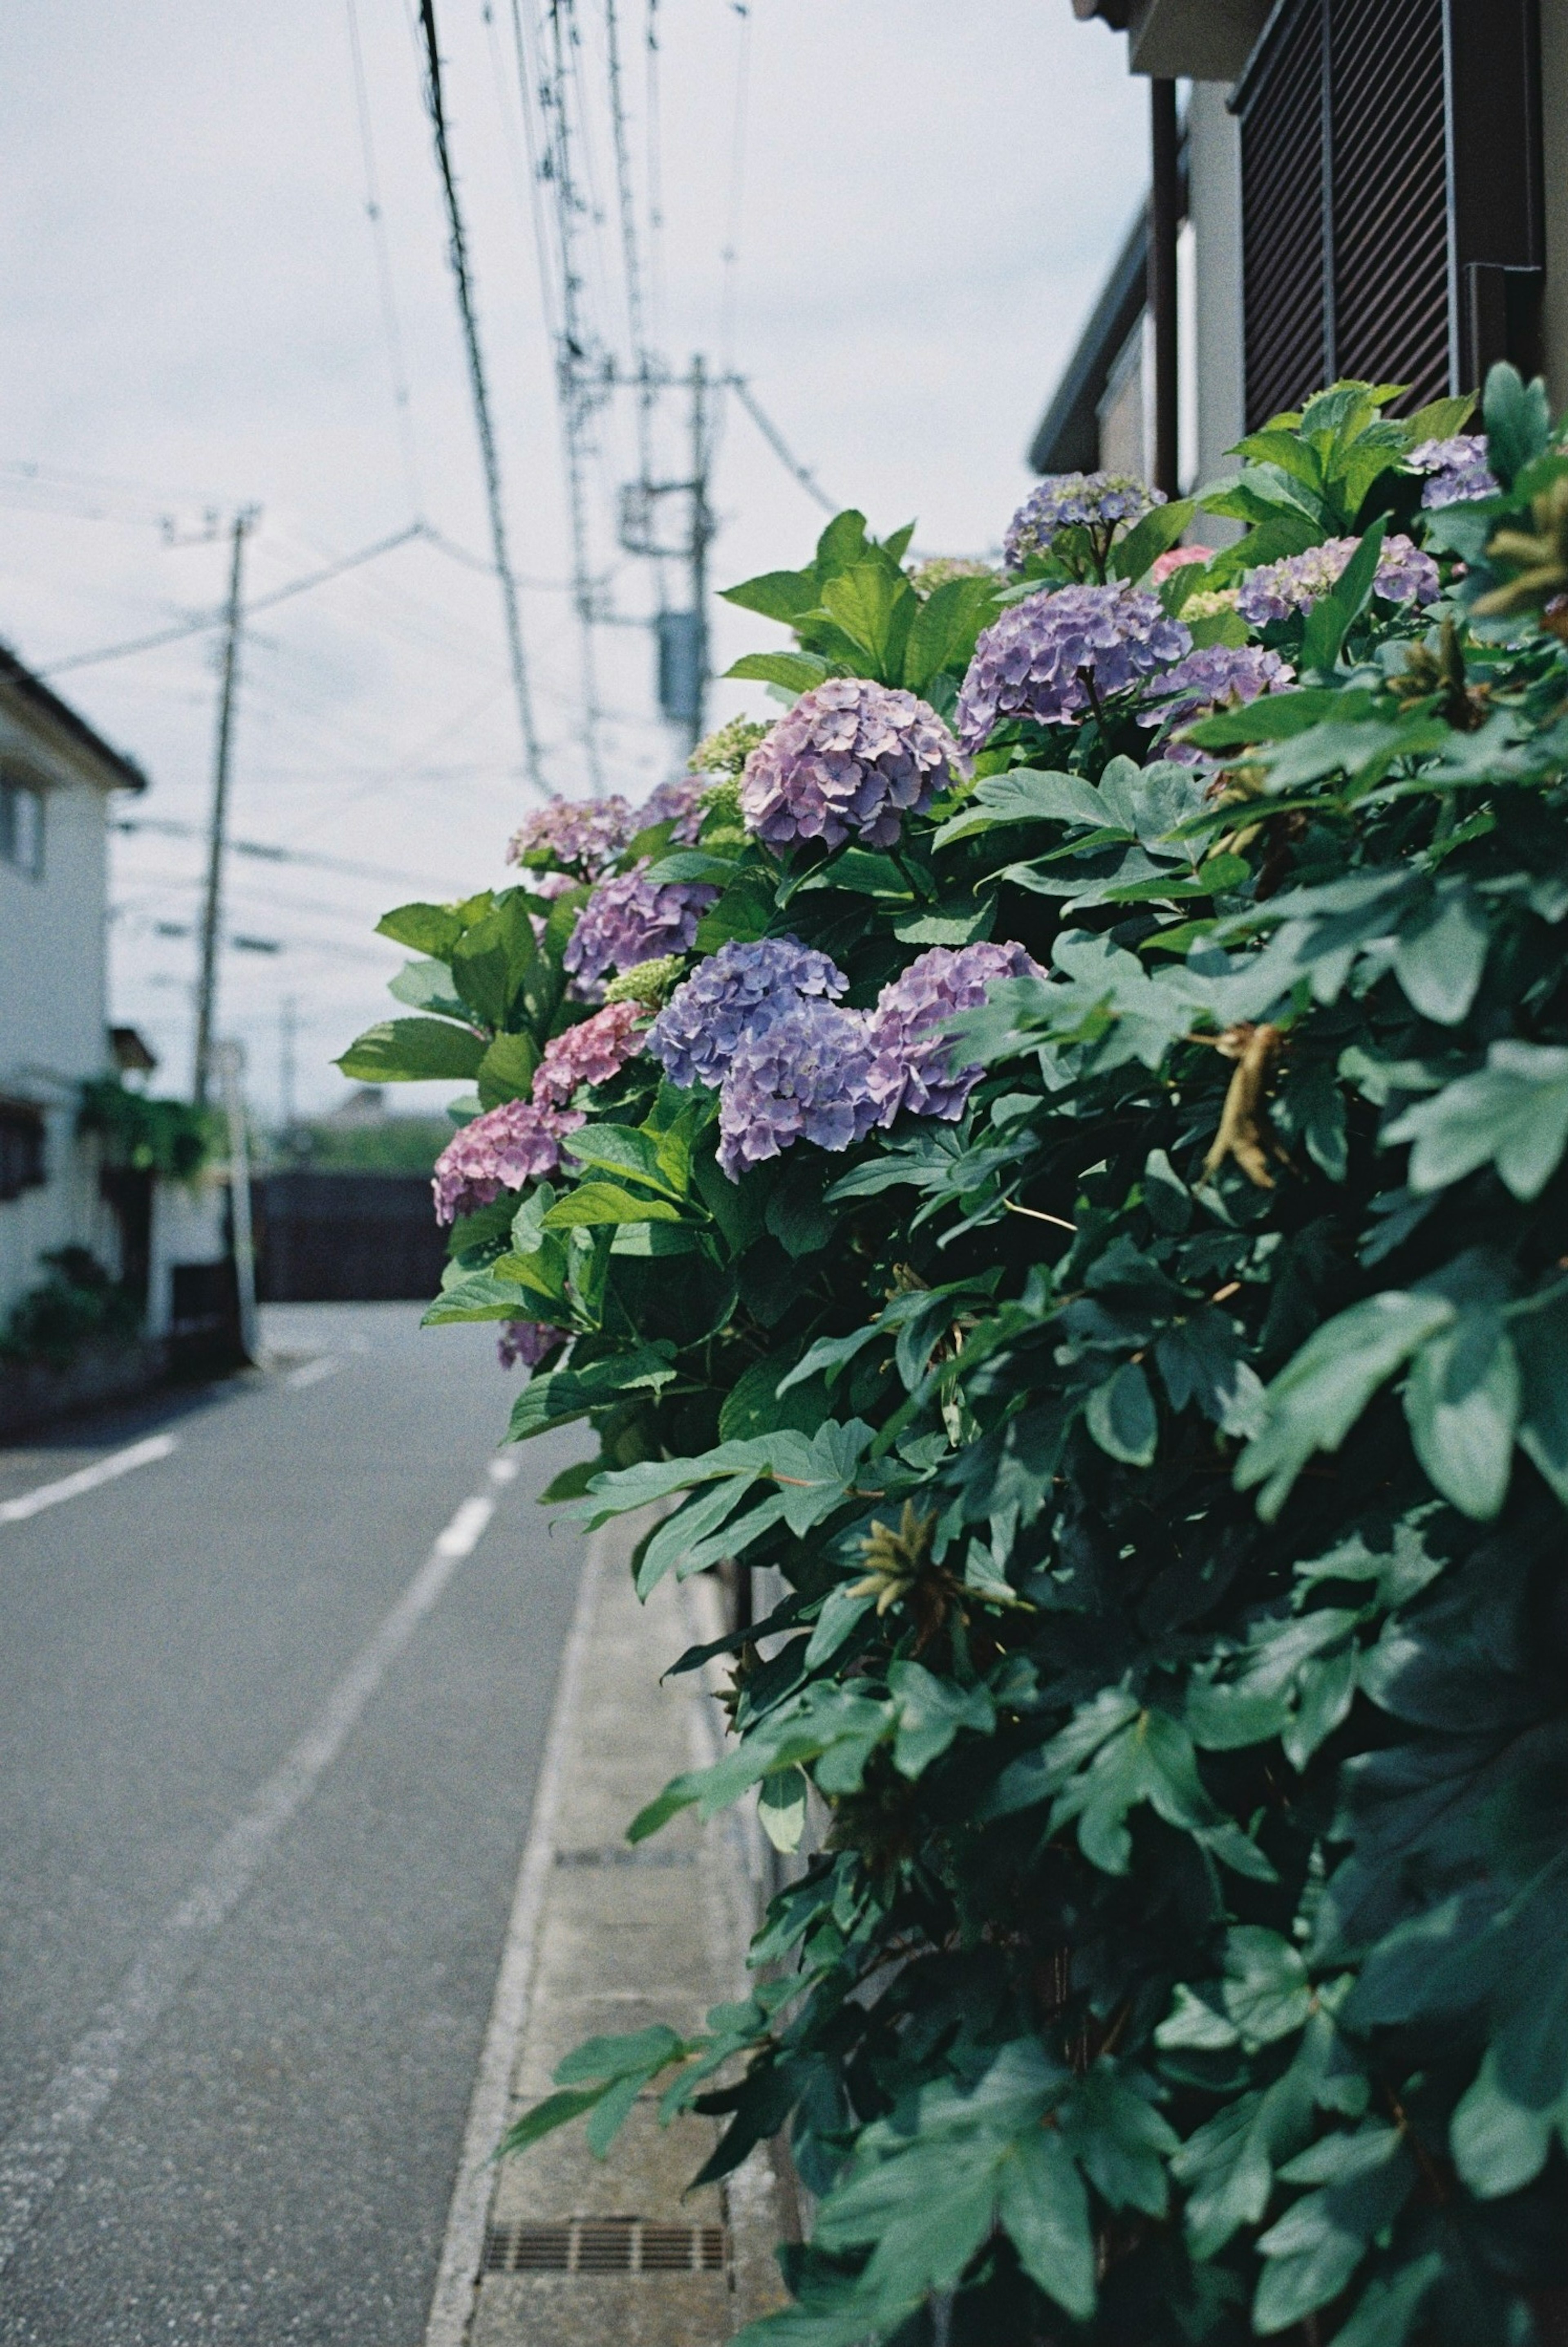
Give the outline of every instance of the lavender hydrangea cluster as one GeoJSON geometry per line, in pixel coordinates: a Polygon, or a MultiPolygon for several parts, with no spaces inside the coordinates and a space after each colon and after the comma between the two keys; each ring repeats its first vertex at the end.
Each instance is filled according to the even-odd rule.
{"type": "Polygon", "coordinates": [[[1132,526],[1165,499],[1164,494],[1132,476],[1100,471],[1091,473],[1072,472],[1045,477],[1014,515],[1004,536],[1004,559],[1009,571],[1020,572],[1030,559],[1048,557],[1063,533],[1071,529],[1086,530],[1098,554],[1107,551],[1119,528],[1132,526]]]}
{"type": "Polygon", "coordinates": [[[436,1160],[433,1185],[437,1222],[446,1225],[489,1204],[504,1191],[520,1191],[528,1182],[548,1176],[559,1170],[561,1141],[585,1122],[581,1112],[559,1110],[532,1100],[508,1102],[477,1117],[459,1132],[436,1160]]]}
{"type": "Polygon", "coordinates": [[[1460,434],[1445,438],[1422,441],[1410,450],[1406,461],[1412,470],[1427,476],[1420,504],[1430,509],[1495,495],[1500,487],[1487,462],[1486,442],[1482,436],[1460,434]]]}
{"type": "Polygon", "coordinates": [[[805,1000],[835,1001],[847,989],[848,980],[825,954],[807,948],[793,936],[753,941],[728,940],[678,989],[649,1030],[646,1046],[676,1086],[720,1085],[743,1043],[760,1035],[805,1000]]]}
{"type": "Polygon", "coordinates": [[[989,985],[999,979],[1045,975],[1021,945],[982,942],[958,949],[938,947],[927,951],[883,989],[868,1021],[867,1037],[871,1057],[865,1081],[879,1125],[890,1125],[901,1110],[949,1121],[958,1118],[981,1071],[980,1066],[951,1067],[953,1048],[946,1024],[958,1012],[983,1003],[989,985]]]}
{"type": "Polygon", "coordinates": [[[546,1046],[533,1081],[532,1096],[536,1102],[548,1107],[566,1107],[580,1086],[608,1083],[641,1049],[644,1040],[638,1023],[644,1012],[637,1000],[622,1000],[609,1005],[551,1040],[546,1046]]]}
{"type": "Polygon", "coordinates": [[[1159,600],[1121,580],[1106,586],[1079,585],[1034,595],[1009,609],[980,635],[959,696],[957,713],[958,738],[968,752],[982,749],[997,724],[1016,718],[1049,724],[1077,720],[1104,698],[1132,689],[1182,660],[1192,648],[1190,630],[1166,612],[1159,600]]]}
{"type": "Polygon", "coordinates": [[[520,1364],[530,1370],[538,1367],[566,1341],[566,1332],[549,1323],[523,1319],[502,1322],[497,1334],[497,1356],[500,1367],[507,1370],[520,1364]]]}
{"type": "MultiPolygon", "coordinates": [[[[1296,671],[1278,652],[1255,645],[1233,646],[1217,644],[1196,649],[1158,681],[1157,698],[1153,698],[1141,722],[1158,727],[1167,735],[1201,716],[1226,708],[1244,705],[1268,692],[1281,691],[1293,682],[1296,671]]],[[[1173,742],[1166,746],[1163,754],[1183,764],[1203,764],[1203,754],[1192,745],[1173,742]]]]}
{"type": "Polygon", "coordinates": [[[643,856],[630,871],[600,880],[585,904],[561,957],[564,965],[585,995],[597,988],[607,973],[692,948],[701,915],[715,901],[719,891],[710,885],[676,882],[653,884],[648,877],[649,859],[643,856]]]}
{"type": "Polygon", "coordinates": [[[712,775],[689,774],[661,784],[636,814],[636,826],[639,831],[667,821],[673,823],[671,843],[689,846],[696,843],[703,819],[702,799],[712,785],[712,775]]]}
{"type": "Polygon", "coordinates": [[[589,881],[598,878],[610,868],[641,825],[625,799],[618,795],[581,803],[556,797],[527,817],[507,844],[507,860],[518,864],[550,864],[589,881]]]}
{"type": "Polygon", "coordinates": [[[871,1061],[865,1015],[836,1007],[820,995],[796,998],[791,1007],[739,1042],[725,1074],[720,1102],[718,1163],[733,1182],[749,1167],[780,1153],[804,1137],[830,1151],[842,1151],[865,1135],[875,1120],[876,1108],[866,1086],[871,1061]]]}
{"type": "Polygon", "coordinates": [[[775,848],[819,838],[831,849],[853,835],[872,846],[890,846],[897,841],[905,814],[922,811],[962,767],[957,743],[932,708],[910,692],[853,678],[831,678],[803,695],[747,758],[741,783],[742,808],[747,828],[775,848]]]}
{"type": "MultiPolygon", "coordinates": [[[[1250,625],[1263,626],[1306,610],[1336,585],[1360,542],[1355,537],[1327,540],[1297,555],[1251,569],[1240,582],[1236,608],[1250,625]]],[[[1437,564],[1405,535],[1395,532],[1385,539],[1374,581],[1375,593],[1389,602],[1431,603],[1441,590],[1437,564]]]]}

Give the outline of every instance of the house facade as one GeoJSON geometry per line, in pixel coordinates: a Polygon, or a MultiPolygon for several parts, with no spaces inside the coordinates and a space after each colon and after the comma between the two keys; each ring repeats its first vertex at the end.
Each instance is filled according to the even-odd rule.
{"type": "Polygon", "coordinates": [[[39,1256],[67,1245],[86,1245],[113,1274],[121,1271],[119,1223],[100,1185],[97,1145],[76,1134],[80,1084],[115,1070],[107,996],[108,845],[109,811],[116,794],[145,790],[146,776],[7,651],[0,647],[0,1323],[39,1275],[39,1256]]]}
{"type": "Polygon", "coordinates": [[[1124,36],[1130,70],[1151,83],[1151,190],[1037,431],[1030,453],[1040,472],[1105,466],[1139,471],[1170,492],[1220,476],[1240,435],[1342,374],[1409,384],[1409,405],[1477,386],[1498,358],[1546,376],[1554,408],[1568,406],[1568,0],[1072,0],[1075,15],[1124,36]]]}

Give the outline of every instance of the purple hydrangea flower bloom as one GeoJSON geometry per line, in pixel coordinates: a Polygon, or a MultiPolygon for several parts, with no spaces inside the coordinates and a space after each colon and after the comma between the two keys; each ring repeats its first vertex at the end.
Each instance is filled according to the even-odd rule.
{"type": "Polygon", "coordinates": [[[814,837],[835,848],[853,833],[868,845],[888,847],[898,839],[904,813],[921,812],[962,767],[958,745],[933,709],[910,692],[853,678],[832,678],[804,694],[748,756],[740,785],[745,826],[771,846],[781,847],[814,837]]]}
{"type": "Polygon", "coordinates": [[[827,956],[790,937],[747,942],[728,940],[678,989],[649,1030],[647,1048],[677,1086],[719,1085],[743,1040],[761,1032],[807,999],[835,1000],[847,989],[848,980],[827,956]]]}
{"type": "MultiPolygon", "coordinates": [[[[1226,707],[1243,706],[1266,692],[1283,690],[1294,681],[1296,671],[1276,651],[1255,645],[1233,646],[1218,644],[1194,650],[1179,665],[1161,677],[1142,722],[1157,727],[1167,736],[1199,717],[1226,707]]],[[[1165,745],[1162,754],[1183,764],[1203,764],[1204,755],[1192,745],[1177,743],[1165,745]]]]}
{"type": "Polygon", "coordinates": [[[821,996],[804,997],[757,1032],[743,1039],[731,1061],[721,1093],[719,1164],[733,1182],[749,1166],[777,1155],[803,1136],[828,1151],[842,1151],[865,1135],[875,1120],[876,1108],[865,1086],[871,1059],[864,1015],[835,1007],[821,996]]]}
{"type": "Polygon", "coordinates": [[[634,1000],[612,1003],[547,1042],[532,1084],[532,1099],[541,1106],[566,1107],[579,1086],[607,1083],[641,1049],[644,1038],[637,1027],[644,1008],[634,1000]]]}
{"type": "Polygon", "coordinates": [[[437,1222],[448,1224],[489,1204],[504,1191],[520,1191],[528,1182],[552,1174],[559,1166],[559,1142],[585,1122],[581,1112],[559,1111],[532,1101],[509,1102],[477,1118],[459,1132],[436,1160],[433,1182],[437,1222]]]}
{"type": "Polygon", "coordinates": [[[636,814],[635,826],[638,831],[666,821],[673,821],[672,844],[689,846],[696,844],[703,818],[702,796],[712,788],[713,775],[688,774],[660,784],[636,814]]]}
{"type": "Polygon", "coordinates": [[[1045,477],[1013,516],[1004,538],[1004,559],[1009,571],[1020,571],[1030,559],[1049,554],[1058,535],[1072,528],[1085,529],[1100,551],[1107,550],[1120,526],[1132,526],[1166,499],[1164,494],[1132,476],[1100,471],[1091,473],[1074,472],[1045,477]]]}
{"type": "Polygon", "coordinates": [[[611,797],[576,803],[557,796],[528,816],[508,843],[507,859],[517,864],[555,865],[586,879],[595,879],[609,869],[640,825],[624,797],[611,797]]]}
{"type": "MultiPolygon", "coordinates": [[[[1245,575],[1238,589],[1237,610],[1249,625],[1262,626],[1306,610],[1336,585],[1360,542],[1357,538],[1330,539],[1302,553],[1255,569],[1245,575]]],[[[1385,538],[1374,583],[1375,593],[1388,601],[1426,603],[1435,600],[1441,588],[1436,563],[1406,536],[1396,532],[1385,538]]]]}
{"type": "Polygon", "coordinates": [[[956,1121],[982,1071],[979,1065],[951,1068],[952,1044],[946,1024],[958,1011],[980,1006],[991,983],[1002,978],[1045,975],[1021,945],[982,942],[959,949],[936,947],[916,959],[901,976],[883,989],[869,1020],[868,1039],[873,1058],[865,1081],[880,1124],[890,1125],[902,1108],[918,1114],[956,1121]]]}
{"type": "Polygon", "coordinates": [[[585,904],[561,958],[582,989],[594,988],[607,973],[692,948],[701,915],[716,900],[719,891],[712,886],[685,883],[651,884],[646,877],[650,860],[644,856],[628,872],[600,880],[585,904]]]}
{"type": "Polygon", "coordinates": [[[1412,470],[1428,476],[1420,503],[1429,509],[1494,495],[1500,487],[1486,461],[1486,443],[1483,436],[1462,434],[1441,439],[1429,439],[1413,447],[1405,460],[1412,470]]]}
{"type": "Polygon", "coordinates": [[[566,1341],[566,1332],[548,1323],[525,1319],[502,1322],[497,1336],[497,1355],[500,1367],[507,1370],[520,1363],[530,1370],[538,1367],[566,1341]]]}
{"type": "Polygon", "coordinates": [[[1160,600],[1122,581],[1105,586],[1076,585],[1031,596],[1011,607],[980,635],[959,696],[956,724],[966,750],[980,750],[999,723],[1018,717],[1050,724],[1080,718],[1098,700],[1123,691],[1178,661],[1193,648],[1189,630],[1167,613],[1160,600]]]}

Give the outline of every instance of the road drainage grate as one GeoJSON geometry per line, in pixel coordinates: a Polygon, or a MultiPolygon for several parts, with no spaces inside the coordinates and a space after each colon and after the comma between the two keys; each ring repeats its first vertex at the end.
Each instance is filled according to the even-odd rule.
{"type": "Polygon", "coordinates": [[[728,2239],[723,2226],[659,2223],[626,2217],[577,2219],[548,2224],[510,2223],[487,2227],[482,2265],[483,2273],[556,2272],[576,2274],[723,2272],[728,2261],[728,2239]]]}

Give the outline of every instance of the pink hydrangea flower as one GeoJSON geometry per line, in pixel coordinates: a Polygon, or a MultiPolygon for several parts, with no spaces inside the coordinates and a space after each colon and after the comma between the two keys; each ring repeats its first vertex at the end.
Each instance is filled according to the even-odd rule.
{"type": "Polygon", "coordinates": [[[560,1142],[586,1121],[580,1112],[558,1110],[533,1101],[507,1102],[475,1119],[456,1134],[436,1161],[433,1181],[437,1222],[448,1224],[493,1202],[504,1191],[520,1191],[528,1182],[553,1174],[560,1163],[560,1142]]]}
{"type": "Polygon", "coordinates": [[[531,1086],[534,1102],[548,1108],[566,1108],[579,1086],[608,1083],[643,1045],[639,1022],[646,1017],[646,1007],[634,1001],[613,1002],[548,1042],[531,1086]]]}

